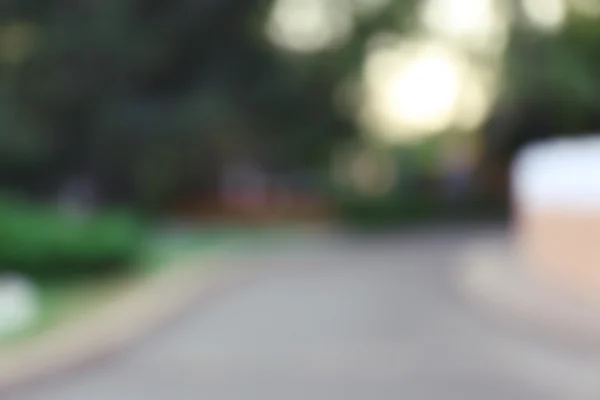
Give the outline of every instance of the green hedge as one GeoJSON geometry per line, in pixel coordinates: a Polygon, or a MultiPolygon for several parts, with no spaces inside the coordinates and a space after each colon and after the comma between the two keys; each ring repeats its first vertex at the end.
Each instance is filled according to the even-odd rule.
{"type": "Polygon", "coordinates": [[[338,218],[348,225],[360,228],[395,228],[408,225],[423,223],[472,221],[477,220],[490,220],[506,218],[506,210],[504,206],[488,199],[474,199],[458,204],[450,204],[441,200],[422,196],[413,196],[409,198],[395,198],[390,196],[378,198],[348,197],[337,201],[335,208],[338,218]]]}
{"type": "Polygon", "coordinates": [[[114,271],[126,268],[132,265],[140,251],[142,239],[142,227],[132,214],[122,210],[104,210],[84,219],[59,211],[53,207],[33,204],[13,199],[0,199],[0,271],[9,271],[21,273],[37,278],[56,279],[114,271]]]}

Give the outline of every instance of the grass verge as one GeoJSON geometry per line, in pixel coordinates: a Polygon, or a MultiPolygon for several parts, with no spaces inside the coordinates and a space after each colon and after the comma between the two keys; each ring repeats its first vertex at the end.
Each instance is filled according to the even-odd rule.
{"type": "Polygon", "coordinates": [[[195,253],[200,253],[218,248],[222,244],[242,233],[238,230],[215,229],[217,230],[190,230],[174,233],[153,235],[146,244],[146,250],[140,263],[135,270],[134,274],[111,276],[100,279],[74,280],[41,284],[39,288],[41,305],[40,316],[35,324],[24,331],[0,339],[0,349],[19,344],[29,339],[40,336],[65,322],[70,321],[108,303],[113,299],[131,289],[142,280],[161,271],[179,258],[195,253]]]}

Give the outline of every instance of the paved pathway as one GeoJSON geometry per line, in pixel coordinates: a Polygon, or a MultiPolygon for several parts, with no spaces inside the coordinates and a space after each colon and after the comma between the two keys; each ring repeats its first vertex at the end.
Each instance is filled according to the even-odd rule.
{"type": "Polygon", "coordinates": [[[6,399],[23,400],[296,400],[406,399],[411,400],[556,400],[600,399],[600,359],[593,355],[573,354],[546,347],[532,339],[513,335],[507,327],[482,317],[465,304],[455,291],[452,283],[457,274],[457,258],[466,241],[482,235],[499,235],[499,230],[448,229],[416,232],[365,237],[357,235],[325,235],[301,236],[269,253],[252,255],[244,261],[251,268],[259,265],[267,271],[256,280],[197,308],[180,321],[123,354],[76,374],[61,377],[14,394],[6,399]]]}

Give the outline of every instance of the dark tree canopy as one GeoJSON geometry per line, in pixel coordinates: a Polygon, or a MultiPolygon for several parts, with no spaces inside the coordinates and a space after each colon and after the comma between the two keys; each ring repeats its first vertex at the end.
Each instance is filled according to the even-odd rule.
{"type": "MultiPolygon", "coordinates": [[[[334,143],[354,137],[361,129],[352,113],[341,113],[333,100],[342,80],[360,74],[372,37],[379,32],[395,32],[404,36],[416,31],[415,13],[424,0],[393,1],[367,18],[356,19],[351,35],[335,48],[309,55],[283,51],[267,42],[263,27],[274,2],[265,0],[87,0],[5,0],[0,5],[0,178],[5,186],[45,195],[52,193],[67,176],[84,172],[93,175],[110,197],[131,199],[213,186],[220,165],[235,157],[256,157],[270,170],[287,170],[300,166],[325,167],[334,143]]],[[[567,132],[579,132],[599,128],[600,56],[597,44],[600,37],[599,20],[572,14],[558,33],[540,33],[521,20],[511,25],[510,39],[503,59],[503,86],[497,103],[482,130],[490,157],[506,159],[522,144],[534,138],[567,132]]]]}

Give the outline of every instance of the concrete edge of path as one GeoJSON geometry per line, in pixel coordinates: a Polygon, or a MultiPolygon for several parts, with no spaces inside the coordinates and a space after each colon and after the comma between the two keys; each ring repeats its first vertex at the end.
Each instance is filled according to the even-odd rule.
{"type": "Polygon", "coordinates": [[[537,338],[549,339],[569,348],[600,351],[600,304],[595,304],[575,301],[528,277],[523,267],[514,257],[514,249],[505,241],[491,242],[474,242],[467,246],[460,260],[460,269],[456,280],[458,290],[468,303],[490,316],[503,321],[519,331],[533,333],[537,338]]]}
{"type": "Polygon", "coordinates": [[[223,256],[228,246],[224,248],[193,255],[174,262],[174,266],[142,280],[130,289],[121,293],[93,312],[69,323],[63,324],[37,338],[26,341],[22,344],[0,351],[0,394],[8,391],[26,386],[61,373],[77,370],[81,367],[123,350],[127,345],[157,329],[205,295],[217,292],[250,276],[249,271],[236,267],[237,262],[228,261],[223,256]]]}

